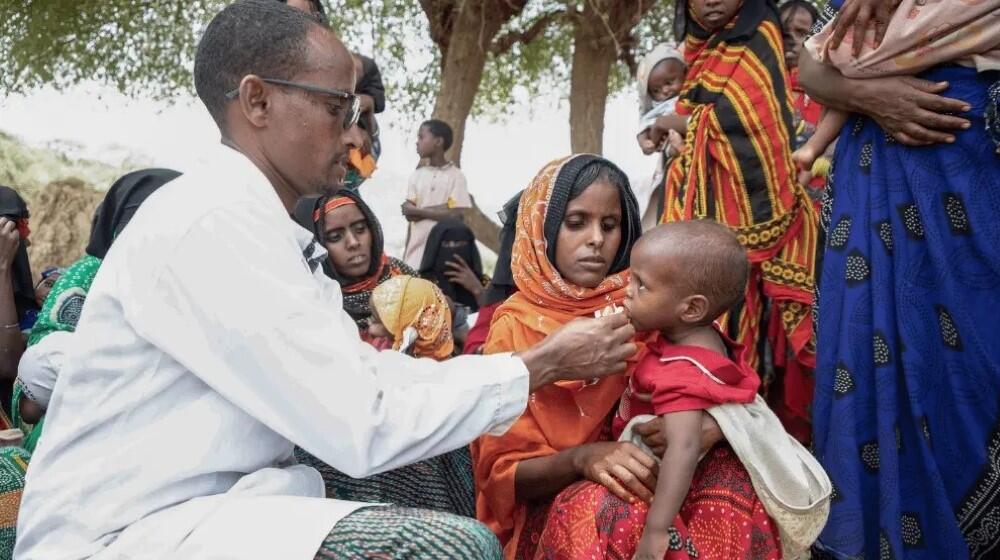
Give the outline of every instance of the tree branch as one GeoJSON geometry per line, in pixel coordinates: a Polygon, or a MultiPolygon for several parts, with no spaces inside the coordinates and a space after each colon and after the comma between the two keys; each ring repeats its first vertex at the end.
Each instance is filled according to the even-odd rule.
{"type": "Polygon", "coordinates": [[[635,78],[638,70],[638,62],[635,56],[635,48],[638,44],[638,40],[634,33],[630,33],[622,43],[619,58],[629,69],[631,77],[635,78]]]}
{"type": "Polygon", "coordinates": [[[533,41],[547,29],[550,24],[565,15],[565,10],[559,9],[547,13],[541,16],[536,20],[526,29],[522,31],[513,30],[495,38],[490,47],[490,53],[494,55],[499,55],[506,54],[516,44],[527,44],[533,41]]]}
{"type": "Polygon", "coordinates": [[[426,16],[429,23],[429,29],[430,35],[435,44],[439,46],[443,52],[447,49],[454,22],[456,7],[454,0],[420,0],[420,5],[426,16]]]}

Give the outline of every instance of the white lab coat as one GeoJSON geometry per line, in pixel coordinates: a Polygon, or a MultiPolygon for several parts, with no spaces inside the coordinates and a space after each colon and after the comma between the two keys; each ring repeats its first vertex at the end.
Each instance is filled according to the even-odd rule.
{"type": "Polygon", "coordinates": [[[293,463],[294,444],[343,472],[361,478],[457,449],[484,433],[502,434],[525,409],[529,376],[522,362],[508,355],[463,357],[441,363],[377,351],[361,341],[351,318],[343,311],[339,285],[325,277],[317,264],[326,255],[308,232],[293,223],[265,176],[244,155],[220,145],[205,166],[189,171],[150,196],[115,243],[94,282],[48,410],[44,434],[30,464],[20,511],[15,557],[20,560],[119,559],[311,559],[334,523],[361,505],[325,499],[322,479],[316,470],[293,463]]]}

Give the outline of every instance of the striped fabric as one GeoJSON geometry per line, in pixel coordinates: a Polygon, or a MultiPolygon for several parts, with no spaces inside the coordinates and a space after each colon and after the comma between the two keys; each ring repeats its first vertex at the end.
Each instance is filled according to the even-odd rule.
{"type": "Polygon", "coordinates": [[[389,507],[369,507],[357,511],[338,522],[326,538],[315,556],[315,560],[358,560],[365,559],[394,560],[501,560],[502,556],[500,545],[495,535],[485,526],[473,519],[444,513],[409,508],[389,507]]]}
{"type": "Polygon", "coordinates": [[[25,481],[25,474],[31,454],[19,447],[5,447],[0,449],[0,560],[11,560],[13,553],[18,513],[21,497],[25,481]]]}
{"type": "Polygon", "coordinates": [[[297,447],[296,456],[300,463],[316,468],[321,474],[325,482],[328,498],[365,502],[386,503],[401,507],[425,509],[471,517],[475,517],[474,490],[471,459],[468,448],[462,448],[437,457],[362,479],[354,479],[340,472],[297,447]]]}
{"type": "Polygon", "coordinates": [[[771,2],[746,3],[735,21],[716,33],[706,32],[691,15],[686,23],[685,54],[690,68],[677,112],[689,115],[685,152],[673,162],[667,174],[663,222],[707,218],[718,220],[732,227],[749,253],[752,267],[745,303],[739,313],[730,317],[728,330],[739,343],[759,351],[751,356],[751,365],[759,369],[767,362],[761,350],[769,345],[775,367],[785,372],[783,406],[805,421],[812,391],[810,371],[815,365],[815,342],[811,306],[814,297],[818,226],[816,215],[805,191],[797,184],[795,167],[791,159],[792,109],[788,95],[790,84],[784,64],[781,28],[771,2]]]}

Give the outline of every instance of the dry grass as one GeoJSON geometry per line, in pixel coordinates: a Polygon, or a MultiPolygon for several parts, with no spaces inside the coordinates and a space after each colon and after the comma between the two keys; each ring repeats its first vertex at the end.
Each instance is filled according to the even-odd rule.
{"type": "Polygon", "coordinates": [[[50,266],[68,266],[77,260],[83,253],[88,242],[93,214],[105,194],[85,185],[80,179],[67,179],[53,182],[40,189],[27,201],[31,215],[32,236],[29,257],[36,278],[42,270],[50,266]]]}

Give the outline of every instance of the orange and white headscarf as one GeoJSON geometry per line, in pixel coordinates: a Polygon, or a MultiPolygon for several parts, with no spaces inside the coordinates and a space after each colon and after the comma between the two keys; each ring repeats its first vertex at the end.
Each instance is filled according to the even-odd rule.
{"type": "Polygon", "coordinates": [[[443,360],[451,356],[454,348],[450,307],[442,292],[432,282],[419,278],[404,275],[390,278],[374,289],[371,298],[371,304],[379,319],[395,339],[393,349],[410,353],[414,356],[443,360]]]}

